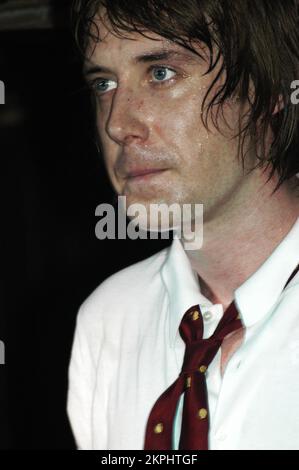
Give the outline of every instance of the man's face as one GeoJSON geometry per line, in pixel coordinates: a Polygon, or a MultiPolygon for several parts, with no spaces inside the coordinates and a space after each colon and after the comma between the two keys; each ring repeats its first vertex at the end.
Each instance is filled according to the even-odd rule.
{"type": "MultiPolygon", "coordinates": [[[[151,203],[181,204],[194,203],[204,204],[204,215],[206,219],[216,211],[221,210],[239,189],[244,177],[241,162],[238,158],[238,140],[232,137],[240,130],[238,124],[240,112],[239,103],[232,101],[224,106],[224,116],[231,129],[226,126],[220,112],[218,123],[225,136],[215,129],[210,118],[208,132],[201,121],[201,103],[218,69],[204,76],[208,64],[195,54],[180,46],[153,33],[149,33],[151,38],[144,37],[138,33],[126,34],[128,39],[118,37],[110,32],[103,23],[99,22],[100,40],[93,51],[94,43],[90,44],[85,65],[86,77],[96,96],[96,111],[97,127],[107,170],[115,191],[127,198],[127,205],[140,202],[148,208],[151,203]]],[[[217,91],[218,83],[209,98],[217,91]]]]}

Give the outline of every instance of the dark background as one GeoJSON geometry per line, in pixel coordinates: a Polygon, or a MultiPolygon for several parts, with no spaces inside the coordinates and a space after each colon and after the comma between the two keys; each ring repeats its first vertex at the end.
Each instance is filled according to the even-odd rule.
{"type": "Polygon", "coordinates": [[[1,238],[2,242],[0,324],[0,339],[5,342],[6,364],[0,366],[0,449],[74,449],[74,442],[66,414],[67,372],[77,311],[82,301],[106,277],[124,267],[148,256],[164,247],[170,241],[148,240],[98,240],[93,233],[97,219],[94,214],[96,206],[103,202],[112,203],[114,195],[107,178],[104,166],[93,142],[93,125],[88,92],[82,80],[79,57],[76,52],[69,26],[68,9],[63,10],[54,2],[50,4],[51,25],[44,28],[33,22],[30,27],[17,26],[17,22],[0,32],[0,78],[6,85],[6,103],[0,107],[1,176],[1,238]]]}

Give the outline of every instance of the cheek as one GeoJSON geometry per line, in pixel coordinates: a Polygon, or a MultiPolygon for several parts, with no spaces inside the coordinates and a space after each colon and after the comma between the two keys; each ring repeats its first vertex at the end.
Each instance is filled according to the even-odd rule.
{"type": "Polygon", "coordinates": [[[177,99],[167,103],[163,103],[163,106],[157,107],[152,116],[153,128],[156,134],[161,137],[169,136],[171,141],[178,136],[183,137],[181,136],[192,134],[195,128],[200,128],[200,104],[194,100],[187,98],[184,99],[177,99]]]}
{"type": "Polygon", "coordinates": [[[156,135],[162,140],[163,140],[164,132],[163,132],[164,130],[161,123],[154,123],[153,126],[153,130],[155,134],[156,135]]]}
{"type": "Polygon", "coordinates": [[[104,114],[97,113],[96,120],[96,126],[98,137],[102,145],[103,151],[104,152],[103,157],[106,163],[108,158],[109,156],[109,162],[111,161],[113,154],[113,149],[116,145],[109,137],[106,131],[106,119],[104,114]]]}
{"type": "Polygon", "coordinates": [[[138,111],[140,111],[144,106],[144,99],[142,99],[138,102],[137,107],[138,111]]]}
{"type": "Polygon", "coordinates": [[[198,156],[202,154],[205,147],[208,142],[208,134],[201,120],[201,112],[199,100],[197,96],[197,100],[188,98],[176,100],[172,107],[163,108],[163,120],[155,121],[154,127],[154,132],[158,137],[179,159],[184,165],[189,166],[193,164],[195,159],[198,160],[198,156]]]}
{"type": "Polygon", "coordinates": [[[117,160],[118,150],[117,145],[112,140],[108,138],[106,132],[102,128],[102,126],[97,125],[98,136],[101,142],[102,151],[99,156],[103,161],[107,171],[109,178],[112,183],[114,187],[118,185],[117,179],[114,173],[115,164],[117,160]]]}

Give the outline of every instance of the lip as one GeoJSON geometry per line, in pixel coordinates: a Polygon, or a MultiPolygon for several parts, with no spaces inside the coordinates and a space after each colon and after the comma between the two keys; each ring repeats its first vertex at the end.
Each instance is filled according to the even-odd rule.
{"type": "Polygon", "coordinates": [[[160,169],[162,168],[156,169],[158,168],[151,168],[143,169],[145,168],[141,169],[136,169],[131,171],[127,173],[126,177],[128,180],[137,179],[135,178],[141,179],[145,179],[155,175],[159,173],[161,173],[167,170],[166,168],[160,169]]]}

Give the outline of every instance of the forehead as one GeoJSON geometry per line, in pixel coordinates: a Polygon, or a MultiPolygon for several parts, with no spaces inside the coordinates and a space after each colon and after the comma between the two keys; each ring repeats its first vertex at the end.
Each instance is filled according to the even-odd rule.
{"type": "Polygon", "coordinates": [[[195,54],[171,40],[165,38],[151,31],[144,30],[144,35],[138,32],[132,32],[122,31],[118,33],[113,30],[108,20],[98,15],[94,18],[94,23],[91,27],[91,33],[93,37],[98,38],[98,40],[90,38],[86,51],[85,58],[86,63],[107,60],[111,61],[134,57],[146,52],[158,50],[175,51],[195,58],[195,54]]]}

